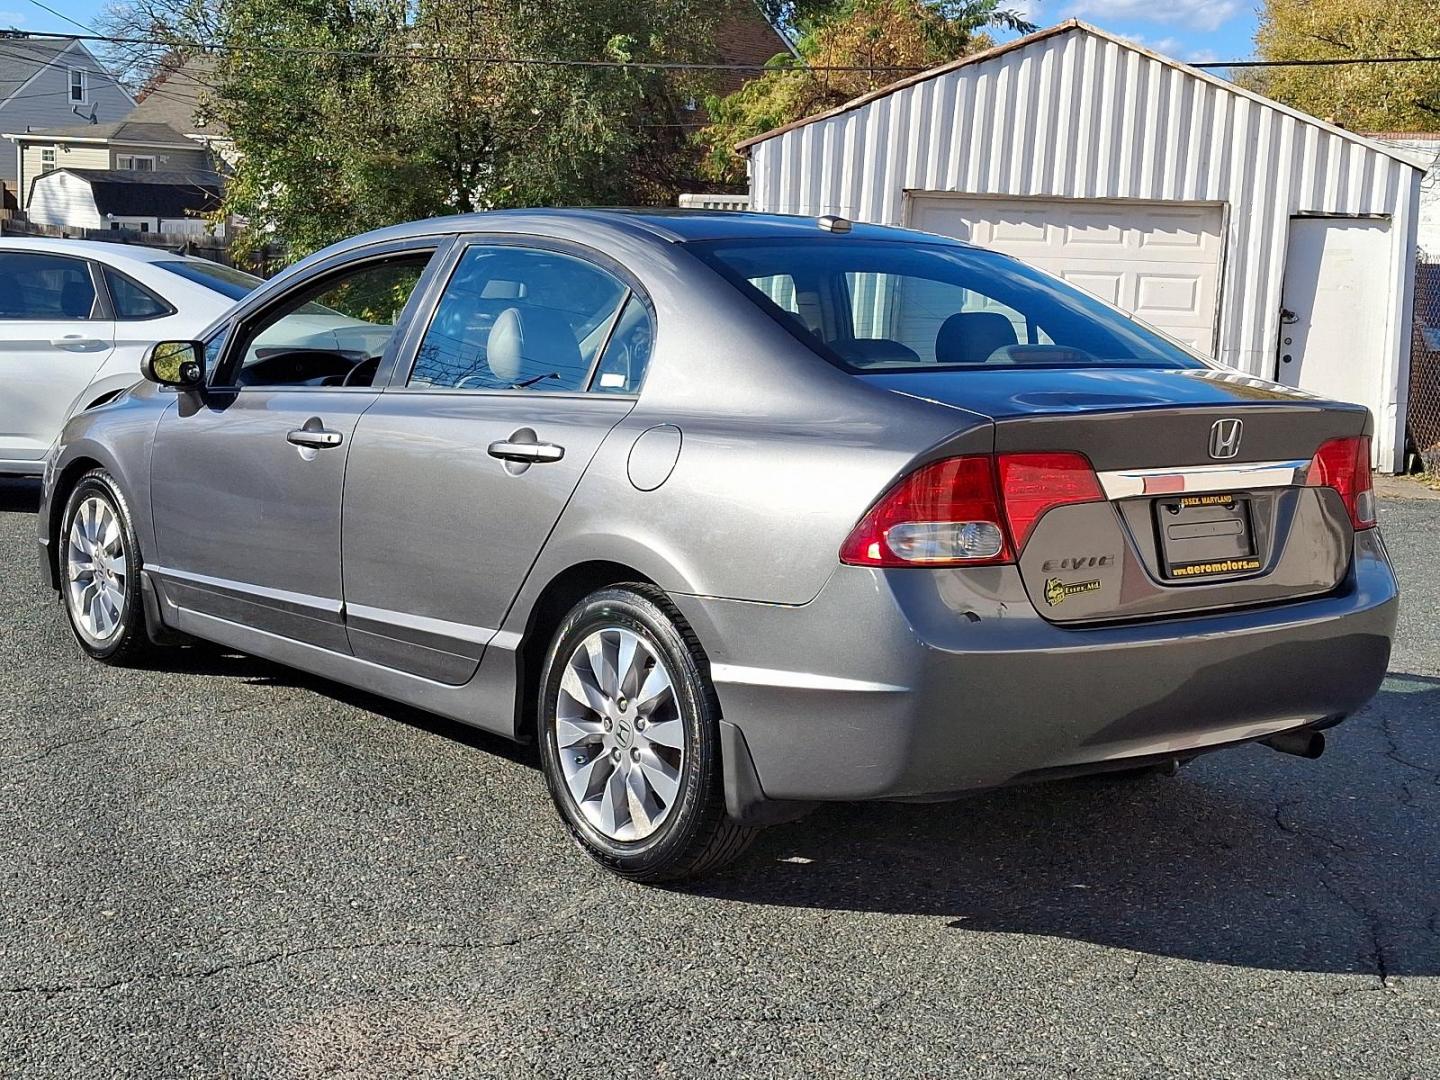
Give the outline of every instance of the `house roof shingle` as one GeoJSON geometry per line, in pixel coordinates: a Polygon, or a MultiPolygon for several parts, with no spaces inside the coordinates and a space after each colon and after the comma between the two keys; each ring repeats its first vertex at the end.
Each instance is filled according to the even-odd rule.
{"type": "Polygon", "coordinates": [[[136,122],[165,124],[184,135],[204,135],[223,138],[227,133],[224,124],[209,115],[204,107],[206,99],[214,97],[215,66],[212,58],[204,55],[192,55],[178,62],[168,70],[151,81],[142,93],[129,119],[136,122]]]}
{"type": "Polygon", "coordinates": [[[127,120],[109,123],[78,125],[39,129],[13,134],[17,139],[94,140],[152,146],[169,146],[192,149],[196,148],[196,143],[164,123],[137,123],[127,120]]]}

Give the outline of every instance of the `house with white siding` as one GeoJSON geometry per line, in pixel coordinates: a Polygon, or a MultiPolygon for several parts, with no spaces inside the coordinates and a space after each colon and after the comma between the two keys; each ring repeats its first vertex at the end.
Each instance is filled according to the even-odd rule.
{"type": "MultiPolygon", "coordinates": [[[[114,123],[127,115],[135,106],[135,100],[124,87],[80,42],[65,38],[50,38],[0,33],[0,121],[0,133],[23,133],[33,129],[114,123]]],[[[4,205],[14,208],[23,202],[24,195],[20,185],[20,148],[10,146],[9,152],[0,152],[0,182],[4,188],[4,205]]]]}
{"type": "Polygon", "coordinates": [[[1376,465],[1388,471],[1402,464],[1416,241],[1422,178],[1432,160],[1342,129],[1075,20],[902,80],[835,108],[748,140],[737,148],[748,157],[751,208],[760,211],[841,217],[932,231],[1004,251],[1089,290],[1240,372],[1368,406],[1374,416],[1376,465]]]}

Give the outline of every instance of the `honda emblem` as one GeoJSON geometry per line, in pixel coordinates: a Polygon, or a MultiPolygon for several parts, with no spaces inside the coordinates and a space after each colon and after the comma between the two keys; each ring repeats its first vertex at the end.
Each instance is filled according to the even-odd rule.
{"type": "Polygon", "coordinates": [[[1236,457],[1240,449],[1243,427],[1242,421],[1234,418],[1217,420],[1212,426],[1209,443],[1209,452],[1212,459],[1223,460],[1236,457]]]}

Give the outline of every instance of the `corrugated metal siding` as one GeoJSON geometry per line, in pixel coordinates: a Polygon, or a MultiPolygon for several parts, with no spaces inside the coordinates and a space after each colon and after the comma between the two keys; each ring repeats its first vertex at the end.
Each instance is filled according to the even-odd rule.
{"type": "MultiPolygon", "coordinates": [[[[1391,215],[1396,249],[1392,266],[1374,268],[1389,277],[1398,296],[1407,280],[1406,238],[1412,236],[1420,171],[1340,135],[1084,29],[1075,29],[896,90],[859,108],[779,134],[751,148],[752,205],[754,210],[812,215],[828,213],[885,224],[905,224],[905,191],[1092,199],[1172,200],[1229,205],[1217,358],[1254,375],[1274,377],[1281,281],[1291,214],[1391,215]]],[[[1376,403],[1377,423],[1394,432],[1399,359],[1376,403]]],[[[1398,356],[1409,325],[1401,312],[1390,320],[1388,355],[1398,356]]]]}

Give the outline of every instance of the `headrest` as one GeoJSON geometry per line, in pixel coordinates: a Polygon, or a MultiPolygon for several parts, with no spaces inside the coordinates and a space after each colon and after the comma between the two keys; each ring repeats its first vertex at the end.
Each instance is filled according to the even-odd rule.
{"type": "Polygon", "coordinates": [[[487,338],[486,360],[493,377],[502,386],[509,386],[529,375],[557,372],[568,381],[581,367],[581,358],[573,330],[563,316],[551,308],[509,307],[496,318],[487,338]]]}
{"type": "Polygon", "coordinates": [[[1018,344],[1018,338],[1013,324],[1007,316],[995,311],[971,311],[951,315],[942,325],[937,336],[935,352],[937,363],[949,365],[982,365],[998,349],[1018,344]]]}

